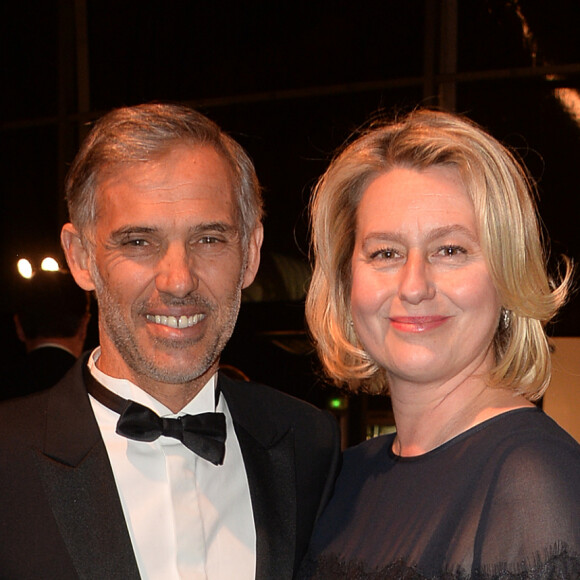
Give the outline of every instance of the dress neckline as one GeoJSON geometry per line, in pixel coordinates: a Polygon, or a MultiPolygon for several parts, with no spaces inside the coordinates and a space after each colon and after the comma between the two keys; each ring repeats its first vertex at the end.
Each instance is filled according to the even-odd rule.
{"type": "Polygon", "coordinates": [[[393,451],[393,444],[395,440],[396,433],[388,436],[392,438],[388,449],[388,453],[391,459],[398,462],[414,462],[429,458],[430,456],[435,455],[462,441],[472,435],[491,426],[499,421],[515,414],[530,412],[533,413],[542,413],[541,409],[535,406],[533,407],[521,407],[505,411],[481,422],[476,425],[457,435],[433,449],[422,454],[414,456],[401,456],[393,451]]]}

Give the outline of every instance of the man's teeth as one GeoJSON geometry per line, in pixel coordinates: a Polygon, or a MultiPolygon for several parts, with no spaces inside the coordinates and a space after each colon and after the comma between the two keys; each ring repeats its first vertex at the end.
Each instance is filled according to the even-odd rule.
{"type": "Polygon", "coordinates": [[[148,321],[173,328],[184,328],[191,327],[200,322],[206,316],[203,314],[198,314],[191,316],[187,316],[183,315],[179,317],[174,316],[154,315],[148,315],[146,317],[148,321]]]}

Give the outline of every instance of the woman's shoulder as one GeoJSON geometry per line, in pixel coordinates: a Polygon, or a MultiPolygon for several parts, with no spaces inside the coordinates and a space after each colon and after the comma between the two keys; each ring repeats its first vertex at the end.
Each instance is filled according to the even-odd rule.
{"type": "Polygon", "coordinates": [[[559,451],[580,456],[580,444],[570,435],[540,409],[536,407],[526,407],[510,410],[494,416],[476,425],[435,449],[435,455],[459,446],[476,448],[482,446],[482,456],[488,456],[484,451],[503,449],[514,451],[532,449],[537,453],[559,451]]]}
{"type": "Polygon", "coordinates": [[[516,410],[502,414],[491,420],[487,426],[488,443],[494,442],[499,452],[503,450],[507,457],[517,457],[518,455],[535,457],[549,464],[562,459],[573,465],[580,466],[580,444],[551,418],[538,408],[528,408],[516,410]]]}
{"type": "Polygon", "coordinates": [[[558,488],[563,493],[566,488],[575,493],[580,493],[580,445],[552,419],[540,410],[531,410],[526,413],[522,412],[506,418],[503,436],[499,439],[495,448],[495,461],[502,474],[509,474],[511,488],[514,489],[517,481],[521,481],[524,488],[526,479],[535,482],[536,491],[546,490],[548,495],[553,495],[558,488]]]}

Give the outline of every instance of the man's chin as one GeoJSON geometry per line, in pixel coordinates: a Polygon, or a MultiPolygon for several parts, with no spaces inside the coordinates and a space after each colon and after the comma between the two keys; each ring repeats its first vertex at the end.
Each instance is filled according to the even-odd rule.
{"type": "Polygon", "coordinates": [[[185,337],[181,336],[177,338],[173,337],[156,337],[152,340],[155,349],[160,351],[171,357],[172,351],[176,352],[180,352],[187,349],[199,349],[199,345],[203,338],[199,336],[189,337],[185,337]]]}
{"type": "Polygon", "coordinates": [[[217,368],[217,357],[208,356],[206,352],[202,355],[194,350],[186,353],[180,348],[178,357],[169,355],[165,355],[155,356],[154,359],[143,365],[138,365],[142,368],[136,370],[147,376],[148,379],[159,383],[180,385],[195,382],[207,376],[206,381],[217,368]]]}

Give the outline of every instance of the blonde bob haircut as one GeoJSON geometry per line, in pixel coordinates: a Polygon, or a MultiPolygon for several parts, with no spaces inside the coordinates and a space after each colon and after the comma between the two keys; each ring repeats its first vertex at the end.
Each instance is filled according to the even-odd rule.
{"type": "Polygon", "coordinates": [[[473,122],[454,114],[428,110],[417,110],[394,122],[373,126],[344,148],[334,159],[315,187],[311,203],[312,251],[314,262],[313,275],[306,303],[307,320],[325,370],[334,383],[347,386],[351,390],[376,394],[389,392],[386,372],[375,363],[364,350],[357,339],[350,316],[351,260],[354,246],[357,208],[364,192],[374,179],[398,166],[422,171],[435,165],[456,168],[474,207],[481,244],[492,279],[499,294],[502,306],[494,339],[495,365],[487,378],[490,385],[512,390],[530,400],[540,399],[549,382],[551,374],[550,351],[544,328],[565,301],[572,276],[572,262],[563,257],[564,273],[558,282],[551,281],[547,273],[547,261],[534,199],[535,189],[526,171],[511,152],[473,122]]]}

